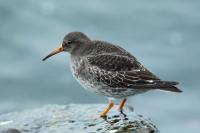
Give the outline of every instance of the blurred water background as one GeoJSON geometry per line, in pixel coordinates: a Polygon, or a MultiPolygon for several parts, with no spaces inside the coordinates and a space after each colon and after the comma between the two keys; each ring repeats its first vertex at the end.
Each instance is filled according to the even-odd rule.
{"type": "Polygon", "coordinates": [[[179,86],[184,92],[180,94],[166,93],[159,91],[154,91],[134,97],[129,99],[129,105],[134,106],[135,110],[140,113],[151,118],[156,124],[162,133],[200,133],[200,90],[198,86],[200,71],[200,63],[198,58],[200,57],[200,0],[153,0],[149,1],[145,0],[128,0],[124,1],[108,0],[72,0],[74,1],[62,0],[57,1],[51,0],[44,0],[40,1],[32,0],[0,0],[0,114],[12,111],[17,111],[39,107],[46,104],[92,103],[105,103],[108,101],[103,97],[94,95],[86,91],[72,78],[69,67],[69,57],[66,53],[60,54],[43,63],[41,59],[49,53],[53,48],[57,47],[62,40],[65,34],[72,31],[80,31],[84,32],[94,39],[106,40],[117,44],[123,47],[135,55],[144,65],[163,79],[179,81],[179,86]]]}

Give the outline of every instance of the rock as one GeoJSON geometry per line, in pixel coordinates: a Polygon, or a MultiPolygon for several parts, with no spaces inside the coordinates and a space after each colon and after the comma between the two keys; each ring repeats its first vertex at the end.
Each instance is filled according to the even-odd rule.
{"type": "Polygon", "coordinates": [[[21,132],[15,129],[2,129],[1,131],[0,129],[0,133],[19,133],[21,132]]]}
{"type": "Polygon", "coordinates": [[[100,118],[99,113],[107,106],[100,104],[90,104],[86,105],[80,104],[72,104],[68,105],[47,105],[41,108],[19,112],[4,114],[0,116],[0,129],[3,129],[2,131],[0,130],[0,133],[157,133],[159,132],[155,125],[151,121],[150,119],[145,118],[142,116],[137,114],[131,110],[127,108],[123,111],[126,115],[121,114],[117,111],[117,107],[114,107],[108,115],[107,119],[100,118]],[[7,131],[4,129],[8,129],[7,131]]]}

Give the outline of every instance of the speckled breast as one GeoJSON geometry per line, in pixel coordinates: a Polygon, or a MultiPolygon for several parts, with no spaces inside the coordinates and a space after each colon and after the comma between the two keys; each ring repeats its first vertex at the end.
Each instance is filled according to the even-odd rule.
{"type": "Polygon", "coordinates": [[[85,89],[100,95],[103,95],[112,98],[122,98],[133,95],[145,92],[144,90],[142,91],[137,89],[123,88],[113,88],[109,86],[102,83],[100,77],[97,76],[100,75],[89,70],[91,69],[90,67],[92,66],[89,66],[86,59],[83,58],[85,57],[73,57],[72,55],[71,60],[71,68],[72,74],[75,78],[85,89]]]}
{"type": "Polygon", "coordinates": [[[83,56],[83,58],[77,57],[73,57],[72,55],[70,65],[71,66],[71,70],[72,74],[77,81],[87,90],[97,93],[99,93],[97,86],[99,86],[99,83],[95,81],[95,76],[91,73],[89,71],[89,67],[86,60],[85,60],[83,56]]]}

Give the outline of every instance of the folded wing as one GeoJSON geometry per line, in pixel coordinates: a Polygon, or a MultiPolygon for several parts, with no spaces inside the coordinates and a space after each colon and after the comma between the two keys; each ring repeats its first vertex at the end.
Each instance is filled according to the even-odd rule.
{"type": "Polygon", "coordinates": [[[92,67],[89,70],[94,73],[95,73],[96,80],[114,88],[123,88],[144,89],[160,89],[168,91],[180,92],[180,90],[174,86],[178,84],[177,82],[165,81],[161,81],[159,78],[149,71],[138,62],[134,57],[132,58],[129,56],[124,55],[106,54],[101,54],[99,55],[94,55],[87,58],[88,62],[92,67]]]}

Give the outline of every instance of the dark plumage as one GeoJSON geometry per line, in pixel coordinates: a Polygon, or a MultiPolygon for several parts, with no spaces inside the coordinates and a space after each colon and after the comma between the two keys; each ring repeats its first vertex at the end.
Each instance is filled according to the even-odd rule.
{"type": "MultiPolygon", "coordinates": [[[[95,41],[91,40],[84,34],[80,32],[72,32],[65,36],[62,45],[62,47],[54,51],[44,59],[44,60],[53,55],[59,52],[64,51],[71,53],[71,69],[74,76],[84,87],[98,94],[104,95],[111,98],[125,98],[129,96],[145,92],[149,90],[156,89],[175,92],[180,92],[182,91],[175,86],[179,82],[169,81],[162,81],[156,76],[148,70],[139,62],[138,62],[136,58],[124,49],[116,45],[107,42],[101,41],[95,41]]],[[[106,114],[105,110],[102,115],[106,114]]]]}

